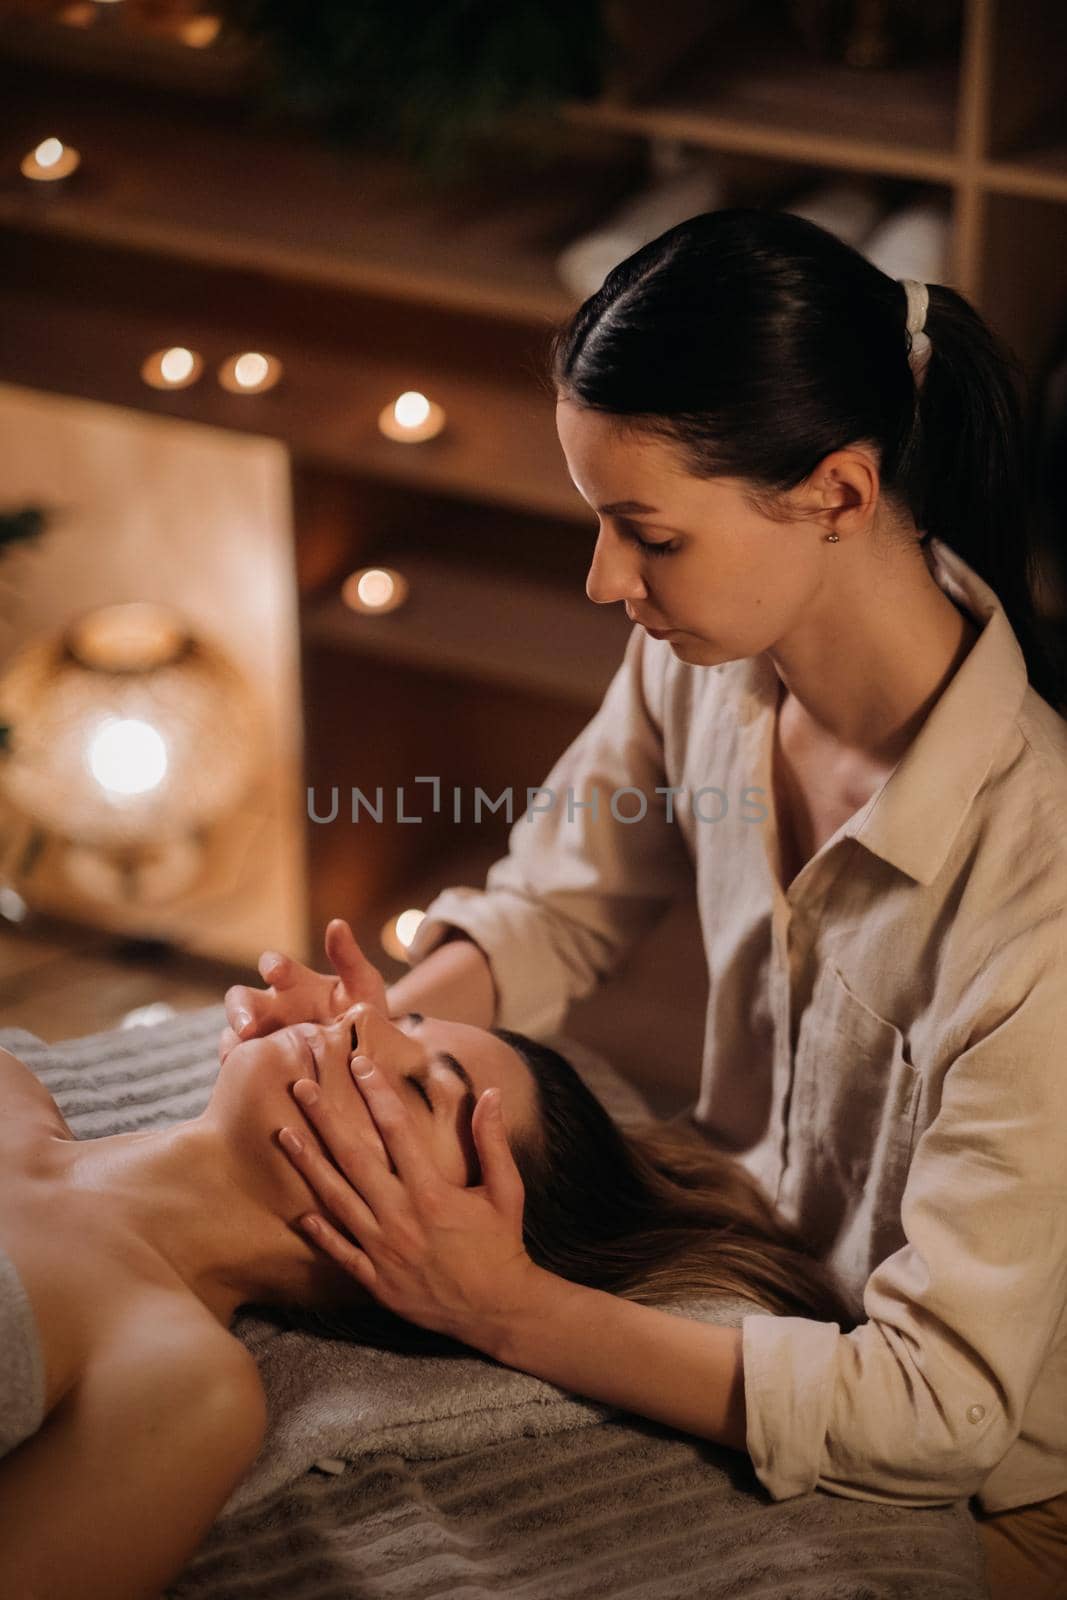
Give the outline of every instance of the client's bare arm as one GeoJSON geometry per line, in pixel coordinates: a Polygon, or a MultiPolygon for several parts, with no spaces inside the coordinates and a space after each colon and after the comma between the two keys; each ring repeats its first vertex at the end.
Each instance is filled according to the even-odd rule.
{"type": "Polygon", "coordinates": [[[51,1412],[42,1429],[0,1462],[0,1570],[5,1594],[53,1600],[154,1600],[193,1554],[230,1493],[257,1456],[266,1425],[265,1400],[253,1357],[221,1328],[204,1331],[161,1313],[155,1297],[142,1314],[117,1318],[113,1340],[95,1354],[85,1375],[51,1412]]]}

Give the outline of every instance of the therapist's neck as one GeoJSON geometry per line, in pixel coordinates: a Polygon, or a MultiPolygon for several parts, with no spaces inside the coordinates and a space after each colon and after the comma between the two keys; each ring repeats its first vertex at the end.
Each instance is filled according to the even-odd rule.
{"type": "Polygon", "coordinates": [[[915,529],[910,544],[903,539],[875,541],[871,536],[846,537],[831,549],[833,568],[805,611],[801,622],[767,652],[807,732],[878,762],[894,763],[904,753],[978,637],[979,629],[940,588],[931,573],[915,529]]]}

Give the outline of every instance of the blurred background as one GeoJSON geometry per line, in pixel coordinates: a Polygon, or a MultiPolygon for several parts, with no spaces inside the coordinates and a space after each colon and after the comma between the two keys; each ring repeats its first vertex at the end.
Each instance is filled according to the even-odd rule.
{"type": "MultiPolygon", "coordinates": [[[[571,485],[557,441],[544,361],[551,330],[630,252],[688,215],[734,203],[792,209],[837,232],[890,274],[952,284],[972,299],[1024,363],[1035,446],[1033,494],[1042,538],[1039,608],[1052,643],[1067,636],[1067,11],[1051,0],[592,0],[293,4],[278,0],[0,0],[0,1019],[51,1039],[144,1021],[216,1000],[272,947],[318,962],[325,920],[342,913],[390,980],[399,974],[422,907],[445,884],[480,885],[509,832],[504,810],[473,820],[473,793],[534,788],[598,705],[629,632],[622,609],[591,606],[583,595],[593,518],[571,485]]],[[[671,1110],[696,1094],[707,981],[695,908],[681,905],[567,1025],[671,1110]]]]}

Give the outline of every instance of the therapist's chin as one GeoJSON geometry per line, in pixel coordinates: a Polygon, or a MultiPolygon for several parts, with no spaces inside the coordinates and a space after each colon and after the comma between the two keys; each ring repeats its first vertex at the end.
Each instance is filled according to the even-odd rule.
{"type": "Polygon", "coordinates": [[[696,633],[679,630],[670,641],[671,647],[677,656],[689,664],[703,666],[722,666],[745,658],[744,652],[719,640],[707,637],[696,633]]]}

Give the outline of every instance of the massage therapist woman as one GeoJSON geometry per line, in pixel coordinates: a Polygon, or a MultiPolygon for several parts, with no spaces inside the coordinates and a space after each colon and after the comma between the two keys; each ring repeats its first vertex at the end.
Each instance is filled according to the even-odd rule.
{"type": "Polygon", "coordinates": [[[574,804],[519,818],[483,889],[451,888],[432,902],[412,949],[414,967],[387,991],[340,922],[328,937],[336,979],[269,955],[260,965],[269,989],[230,991],[229,1022],[244,1037],[298,1017],[328,1017],[355,1000],[533,1033],[551,1032],[679,896],[697,893],[710,982],[701,1085],[691,1116],[712,1142],[739,1158],[837,1276],[858,1320],[853,1331],[801,1317],[748,1314],[738,1329],[706,1324],[562,1280],[533,1266],[523,1246],[521,1190],[491,1093],[477,1101],[471,1133],[487,1186],[443,1188],[417,1106],[402,1104],[365,1058],[362,1100],[395,1171],[310,1107],[335,1169],[317,1146],[292,1155],[323,1200],[316,1239],[388,1308],[567,1389],[742,1451],[775,1501],[813,1490],[922,1508],[966,1498],[978,1519],[995,1600],[1067,1596],[1067,689],[1035,623],[1022,423],[1013,360],[965,299],[950,287],[893,280],[827,231],[788,213],[729,208],[684,221],[622,262],[554,337],[551,355],[559,438],[573,482],[598,519],[586,590],[592,603],[623,606],[635,628],[601,707],[544,781],[583,800],[631,786],[648,798],[639,824],[574,804]],[[712,787],[733,795],[761,786],[768,815],[757,824],[737,810],[708,828],[665,791],[712,787]]]}

